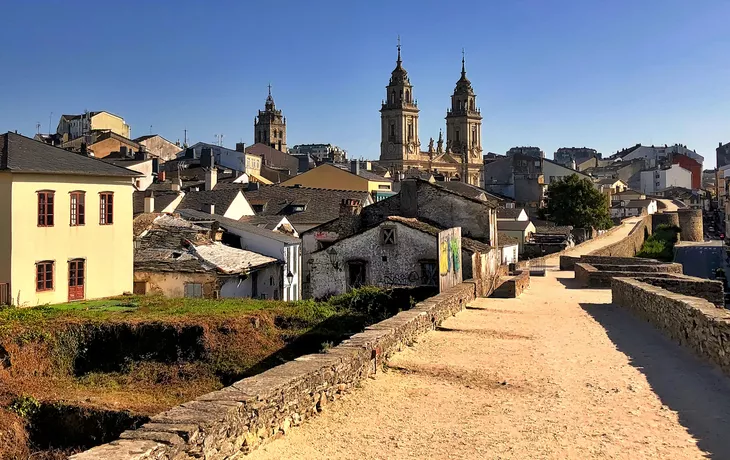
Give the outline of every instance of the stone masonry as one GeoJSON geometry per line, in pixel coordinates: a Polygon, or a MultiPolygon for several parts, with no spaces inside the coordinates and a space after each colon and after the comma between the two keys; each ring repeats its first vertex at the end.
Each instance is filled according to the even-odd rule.
{"type": "Polygon", "coordinates": [[[139,429],[124,432],[118,440],[72,456],[70,460],[163,460],[188,460],[196,459],[217,460],[240,458],[264,442],[287,433],[295,425],[325,409],[328,402],[338,398],[380,368],[390,356],[465,307],[467,303],[475,298],[475,283],[466,281],[452,288],[386,320],[371,326],[324,353],[306,355],[234,384],[221,390],[207,394],[155,416],[139,429]]]}
{"type": "Polygon", "coordinates": [[[717,365],[730,376],[730,311],[723,308],[717,308],[707,300],[674,293],[660,287],[629,278],[613,278],[612,287],[613,304],[631,310],[634,314],[647,320],[668,336],[691,349],[699,356],[717,365]]]}

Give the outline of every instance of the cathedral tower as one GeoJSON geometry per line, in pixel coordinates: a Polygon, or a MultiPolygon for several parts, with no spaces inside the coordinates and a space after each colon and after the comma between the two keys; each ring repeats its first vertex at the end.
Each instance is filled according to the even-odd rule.
{"type": "Polygon", "coordinates": [[[268,85],[269,90],[265,105],[265,111],[258,111],[258,116],[254,119],[255,135],[255,143],[262,143],[282,152],[287,152],[286,137],[286,118],[282,116],[282,111],[276,109],[273,98],[271,94],[271,85],[268,85]]]}
{"type": "Polygon", "coordinates": [[[386,167],[395,171],[402,171],[404,161],[417,160],[420,156],[420,143],[418,135],[418,124],[419,110],[413,96],[413,88],[409,80],[406,70],[402,67],[400,42],[399,41],[396,67],[392,72],[390,80],[386,90],[386,98],[381,105],[381,147],[380,162],[386,167]]]}
{"type": "Polygon", "coordinates": [[[462,58],[462,65],[461,76],[457,83],[451,99],[451,107],[447,112],[446,118],[447,132],[447,149],[460,158],[462,167],[461,180],[473,185],[480,185],[482,162],[481,125],[482,117],[476,105],[476,96],[470,82],[466,76],[464,55],[462,58]]]}

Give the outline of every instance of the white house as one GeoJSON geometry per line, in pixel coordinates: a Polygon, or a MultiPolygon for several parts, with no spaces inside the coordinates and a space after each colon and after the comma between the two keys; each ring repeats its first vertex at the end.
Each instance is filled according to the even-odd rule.
{"type": "Polygon", "coordinates": [[[676,144],[671,146],[664,146],[660,147],[654,146],[640,146],[621,158],[621,162],[627,162],[636,159],[642,159],[647,167],[655,167],[662,160],[667,159],[670,155],[679,154],[687,156],[702,164],[704,157],[682,145],[676,144]]]}
{"type": "Polygon", "coordinates": [[[655,194],[669,187],[680,187],[692,189],[692,176],[690,171],[677,164],[673,164],[670,168],[664,169],[656,169],[645,171],[641,171],[640,176],[641,192],[647,194],[655,194]]]}
{"type": "Polygon", "coordinates": [[[211,148],[214,157],[215,164],[231,170],[244,172],[258,176],[260,175],[262,160],[260,156],[230,149],[217,145],[199,142],[189,147],[185,150],[181,150],[177,155],[178,158],[184,157],[188,149],[193,150],[193,159],[200,159],[203,148],[211,148]]]}
{"type": "Polygon", "coordinates": [[[242,249],[271,257],[283,262],[282,279],[276,281],[281,283],[282,289],[282,299],[286,301],[301,300],[301,240],[293,236],[263,228],[236,220],[195,210],[179,209],[180,215],[199,226],[205,223],[211,224],[216,221],[227,234],[223,236],[224,242],[242,249]]]}
{"type": "Polygon", "coordinates": [[[611,218],[619,218],[621,219],[636,216],[653,214],[657,212],[657,201],[653,199],[646,199],[642,200],[627,200],[614,201],[610,209],[611,218]]]}

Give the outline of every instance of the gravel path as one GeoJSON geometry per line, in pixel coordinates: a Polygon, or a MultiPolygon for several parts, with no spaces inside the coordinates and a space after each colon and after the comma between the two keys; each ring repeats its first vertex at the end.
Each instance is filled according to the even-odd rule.
{"type": "MultiPolygon", "coordinates": [[[[610,290],[573,289],[571,272],[549,271],[544,278],[533,278],[530,290],[517,299],[479,299],[414,345],[393,357],[389,369],[364,383],[357,391],[327,406],[325,413],[248,456],[252,459],[604,459],[730,459],[730,380],[669,341],[644,322],[640,322],[610,304],[610,290]]],[[[576,252],[581,253],[623,237],[627,228],[576,252]]]]}

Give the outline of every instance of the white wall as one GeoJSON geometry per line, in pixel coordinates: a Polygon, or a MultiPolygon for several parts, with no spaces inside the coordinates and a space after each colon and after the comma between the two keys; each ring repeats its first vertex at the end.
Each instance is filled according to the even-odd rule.
{"type": "Polygon", "coordinates": [[[692,189],[691,176],[691,172],[677,164],[674,164],[668,169],[643,171],[640,173],[641,189],[642,193],[649,194],[654,194],[672,186],[681,187],[692,189]]]}
{"type": "Polygon", "coordinates": [[[519,246],[515,243],[514,245],[504,246],[501,249],[501,263],[505,265],[512,263],[518,263],[518,250],[519,246]]]}
{"type": "Polygon", "coordinates": [[[281,275],[281,266],[277,264],[273,264],[266,267],[253,273],[249,274],[249,277],[239,282],[238,277],[232,277],[221,286],[220,296],[224,298],[231,298],[252,297],[253,292],[252,285],[252,280],[256,277],[258,290],[256,298],[264,298],[268,300],[281,300],[280,288],[282,284],[281,275]]]}
{"type": "Polygon", "coordinates": [[[247,216],[252,216],[256,214],[253,209],[248,202],[243,194],[240,191],[223,216],[231,219],[238,220],[242,217],[247,216]]]}

